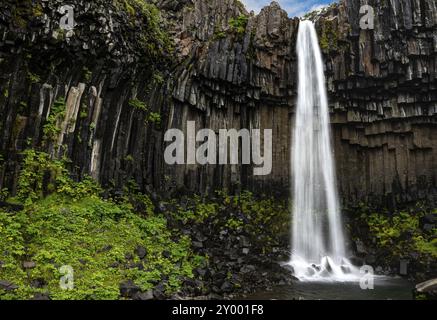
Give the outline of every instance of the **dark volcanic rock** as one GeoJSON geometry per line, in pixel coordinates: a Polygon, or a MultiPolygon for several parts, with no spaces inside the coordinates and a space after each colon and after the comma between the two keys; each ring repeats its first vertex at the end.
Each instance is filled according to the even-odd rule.
{"type": "MultiPolygon", "coordinates": [[[[248,189],[284,195],[289,189],[290,136],[296,99],[297,66],[295,44],[300,20],[291,18],[274,2],[256,15],[251,15],[235,0],[158,1],[164,21],[175,46],[172,68],[161,62],[152,65],[164,68],[160,81],[151,82],[152,72],[140,58],[145,56],[136,40],[141,34],[142,21],[134,21],[132,29],[129,14],[102,0],[88,2],[73,0],[77,24],[73,32],[60,35],[58,28],[59,13],[57,2],[39,1],[43,15],[25,15],[18,20],[14,0],[0,3],[0,107],[1,119],[0,153],[5,157],[1,164],[0,189],[7,187],[15,192],[20,153],[32,139],[32,146],[56,156],[64,155],[70,158],[78,176],[89,174],[105,185],[115,181],[120,189],[127,180],[134,179],[142,189],[171,193],[179,190],[204,192],[215,188],[248,189]],[[273,172],[267,176],[252,176],[250,166],[192,166],[189,171],[183,166],[167,166],[162,158],[166,146],[162,134],[169,128],[186,128],[186,121],[196,121],[198,128],[273,128],[273,172]],[[65,97],[66,108],[57,143],[43,144],[42,130],[56,100],[65,97]],[[161,116],[161,124],[144,125],[147,114],[132,108],[129,102],[135,99],[142,101],[161,116]],[[249,18],[243,32],[236,32],[229,21],[245,14],[249,18]]],[[[436,197],[437,122],[436,47],[437,10],[435,0],[393,0],[375,4],[375,30],[359,29],[359,0],[344,0],[313,17],[316,23],[324,56],[332,122],[340,191],[344,204],[362,201],[391,204],[436,197]]]]}
{"type": "Polygon", "coordinates": [[[18,286],[8,281],[2,280],[0,280],[0,289],[2,289],[6,291],[11,291],[15,290],[19,288],[18,286]]]}
{"type": "Polygon", "coordinates": [[[50,300],[50,298],[49,294],[45,293],[37,293],[33,298],[33,300],[40,301],[46,301],[50,300]]]}
{"type": "Polygon", "coordinates": [[[139,300],[143,301],[152,300],[154,299],[153,291],[151,290],[150,290],[146,292],[135,293],[133,296],[133,300],[139,300]]]}
{"type": "Polygon", "coordinates": [[[139,246],[136,248],[136,252],[137,256],[141,259],[144,259],[146,257],[147,253],[147,252],[146,248],[142,247],[143,246],[139,246]]]}
{"type": "Polygon", "coordinates": [[[125,298],[132,298],[141,292],[141,291],[140,287],[136,285],[131,281],[127,281],[120,284],[120,295],[125,298]]]}

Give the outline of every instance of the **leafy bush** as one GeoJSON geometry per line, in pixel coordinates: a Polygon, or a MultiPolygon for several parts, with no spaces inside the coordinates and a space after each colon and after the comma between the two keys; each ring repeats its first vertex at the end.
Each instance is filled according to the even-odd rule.
{"type": "Polygon", "coordinates": [[[24,203],[24,208],[21,212],[11,213],[0,209],[0,280],[10,281],[19,289],[8,291],[0,289],[0,299],[31,299],[37,294],[49,294],[52,299],[120,299],[120,282],[132,281],[143,290],[147,290],[166,279],[165,288],[168,293],[176,292],[180,287],[183,280],[193,276],[192,270],[204,259],[193,254],[191,250],[191,238],[170,231],[165,217],[154,213],[154,207],[149,197],[133,191],[121,199],[113,200],[100,198],[101,188],[88,177],[77,183],[69,177],[63,161],[51,160],[46,153],[26,150],[19,182],[19,192],[16,199],[24,203]],[[71,266],[74,271],[74,287],[71,291],[60,288],[61,270],[62,266],[71,266]],[[147,254],[143,259],[135,252],[138,247],[145,248],[147,254]],[[141,217],[135,210],[140,203],[141,212],[148,218],[141,217]]]}
{"type": "Polygon", "coordinates": [[[229,24],[233,31],[239,35],[243,35],[245,33],[247,24],[249,19],[246,15],[240,15],[236,18],[232,18],[229,20],[229,24]]]}
{"type": "Polygon", "coordinates": [[[133,99],[129,101],[129,106],[130,106],[136,110],[143,111],[148,111],[149,109],[145,102],[141,101],[137,99],[133,99]]]}
{"type": "Polygon", "coordinates": [[[376,240],[377,247],[391,252],[392,255],[399,258],[406,257],[413,252],[417,253],[423,258],[428,257],[432,259],[437,259],[437,228],[427,231],[422,228],[421,220],[428,213],[424,210],[413,210],[409,212],[406,211],[396,212],[391,215],[380,213],[362,214],[361,218],[368,226],[370,232],[370,236],[376,240]]]}
{"type": "Polygon", "coordinates": [[[136,38],[137,42],[144,54],[150,62],[155,62],[165,58],[166,54],[173,52],[173,44],[168,34],[167,34],[162,26],[163,21],[159,10],[156,5],[143,0],[117,0],[115,3],[118,8],[128,13],[132,18],[132,23],[131,27],[136,31],[136,38]],[[138,19],[141,18],[142,22],[140,30],[138,30],[138,26],[134,23],[135,19],[138,19]]]}
{"type": "Polygon", "coordinates": [[[15,216],[3,212],[0,216],[0,250],[4,264],[0,270],[0,278],[18,285],[19,289],[12,293],[0,292],[0,298],[11,298],[30,299],[35,293],[49,292],[52,299],[116,299],[120,297],[119,285],[122,281],[131,280],[145,291],[154,287],[153,283],[160,280],[165,276],[172,280],[168,282],[167,290],[172,293],[179,288],[183,277],[192,277],[193,256],[190,252],[191,240],[185,236],[173,241],[165,219],[161,215],[143,219],[124,207],[95,197],[87,197],[72,203],[67,197],[53,195],[30,206],[15,216]],[[72,266],[74,273],[74,290],[64,290],[60,288],[59,282],[62,275],[59,270],[62,265],[72,266]],[[142,261],[133,254],[138,246],[147,248],[147,257],[142,261]],[[35,263],[35,268],[26,271],[21,267],[24,261],[30,260],[35,263]],[[31,287],[36,280],[42,283],[42,288],[31,287]],[[170,252],[167,257],[162,256],[164,251],[170,252]],[[130,255],[130,260],[125,258],[130,255]]]}
{"type": "Polygon", "coordinates": [[[55,142],[57,138],[61,131],[60,126],[61,122],[65,116],[66,108],[65,101],[65,97],[59,97],[54,103],[51,109],[47,120],[43,128],[44,140],[47,142],[55,142]]]}

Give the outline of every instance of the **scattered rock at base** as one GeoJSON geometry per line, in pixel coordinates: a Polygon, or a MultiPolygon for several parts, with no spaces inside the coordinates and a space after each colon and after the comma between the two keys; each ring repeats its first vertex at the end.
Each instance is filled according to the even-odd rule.
{"type": "Polygon", "coordinates": [[[8,281],[2,280],[0,280],[0,289],[2,289],[6,291],[13,291],[19,288],[18,286],[8,281]]]}
{"type": "Polygon", "coordinates": [[[437,291],[437,278],[432,280],[431,280],[421,283],[416,286],[416,290],[420,293],[428,293],[433,291],[437,291]]]}

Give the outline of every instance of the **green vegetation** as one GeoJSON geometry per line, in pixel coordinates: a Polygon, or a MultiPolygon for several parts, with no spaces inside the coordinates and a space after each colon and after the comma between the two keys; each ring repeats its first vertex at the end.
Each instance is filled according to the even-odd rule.
{"type": "Polygon", "coordinates": [[[136,43],[145,54],[141,56],[147,61],[144,62],[152,62],[161,61],[160,65],[162,65],[165,60],[167,55],[173,53],[173,43],[162,24],[164,24],[159,10],[154,4],[141,0],[114,0],[115,7],[121,10],[127,12],[131,19],[131,28],[135,31],[133,34],[135,39],[131,39],[132,43],[136,43]],[[141,28],[138,28],[138,24],[135,23],[136,20],[141,23],[141,28]]]}
{"type": "Polygon", "coordinates": [[[145,102],[141,101],[137,99],[133,99],[129,101],[129,106],[130,106],[136,110],[143,111],[148,111],[149,109],[145,102]]]}
{"type": "Polygon", "coordinates": [[[33,8],[32,12],[34,17],[40,17],[44,15],[44,11],[42,5],[39,3],[33,3],[33,8]]]}
{"type": "Polygon", "coordinates": [[[25,114],[27,109],[28,109],[28,105],[27,102],[23,101],[22,101],[18,104],[17,113],[17,114],[21,115],[25,114]]]}
{"type": "Polygon", "coordinates": [[[226,38],[227,33],[221,29],[217,24],[215,27],[214,33],[213,40],[217,40],[226,38]]]}
{"type": "Polygon", "coordinates": [[[236,34],[238,39],[238,40],[242,40],[243,37],[245,33],[249,18],[248,16],[241,14],[239,16],[235,18],[231,18],[229,21],[229,28],[227,31],[223,30],[219,27],[216,26],[216,28],[214,32],[213,40],[217,40],[226,38],[227,32],[229,33],[236,34]]]}
{"type": "Polygon", "coordinates": [[[44,140],[47,142],[54,142],[60,133],[59,122],[62,121],[65,116],[66,108],[65,101],[65,97],[61,97],[56,100],[51,108],[49,116],[43,128],[44,140]]]}
{"type": "Polygon", "coordinates": [[[79,116],[80,119],[85,119],[87,118],[89,114],[88,113],[88,108],[87,104],[83,103],[81,106],[79,116]]]}
{"type": "MultiPolygon", "coordinates": [[[[433,260],[437,259],[437,229],[435,226],[431,229],[425,231],[421,221],[425,215],[430,214],[428,211],[419,206],[409,211],[402,211],[389,214],[385,212],[381,213],[370,212],[365,210],[361,215],[361,219],[368,227],[370,237],[376,240],[376,244],[377,248],[389,252],[392,257],[399,258],[409,257],[412,253],[416,253],[420,255],[419,261],[425,262],[428,258],[433,260]]],[[[433,214],[437,214],[436,209],[433,214]]]]}
{"type": "Polygon", "coordinates": [[[84,80],[88,83],[91,81],[92,77],[92,72],[86,67],[84,67],[83,70],[83,76],[84,80]]]}
{"type": "MultiPolygon", "coordinates": [[[[48,296],[52,299],[122,299],[121,283],[132,283],[143,291],[153,289],[158,284],[163,285],[167,294],[178,292],[186,279],[193,278],[193,270],[197,268],[216,268],[210,261],[207,253],[195,254],[191,238],[185,231],[195,229],[204,230],[213,237],[217,237],[224,232],[234,239],[238,236],[244,236],[252,243],[251,250],[259,254],[270,253],[279,245],[279,238],[288,233],[289,215],[286,204],[268,197],[255,197],[250,191],[234,196],[224,191],[215,192],[212,197],[190,196],[160,202],[158,210],[148,195],[140,193],[138,185],[133,180],[127,182],[122,193],[111,198],[112,191],[103,192],[102,188],[90,178],[85,176],[80,181],[72,180],[66,167],[70,164],[68,159],[54,160],[46,153],[30,149],[24,152],[16,196],[12,198],[8,195],[8,190],[2,190],[0,197],[10,205],[0,208],[0,279],[15,285],[12,289],[0,289],[0,299],[31,299],[38,295],[48,296]],[[74,284],[72,289],[63,289],[60,284],[67,269],[72,267],[74,284]]],[[[125,161],[133,161],[133,156],[127,155],[125,161]]]]}
{"type": "Polygon", "coordinates": [[[169,293],[177,291],[180,287],[183,279],[193,277],[192,269],[204,262],[204,258],[193,254],[190,248],[191,242],[190,238],[170,231],[165,217],[154,213],[154,206],[148,197],[131,191],[120,199],[105,199],[100,196],[101,188],[89,178],[85,178],[80,182],[73,181],[65,168],[65,161],[52,161],[46,153],[29,150],[25,152],[19,182],[19,190],[16,198],[7,200],[11,203],[24,204],[24,210],[12,213],[0,208],[0,279],[11,282],[18,287],[14,290],[0,290],[0,299],[29,299],[38,294],[49,294],[52,299],[120,299],[120,283],[130,280],[144,291],[154,287],[156,283],[165,279],[165,290],[169,293]],[[73,290],[63,290],[60,285],[63,265],[73,267],[74,285],[73,290]],[[136,253],[138,247],[145,248],[145,256],[141,257],[136,253]]]}
{"type": "Polygon", "coordinates": [[[331,50],[332,51],[337,50],[339,45],[338,42],[339,42],[338,37],[338,33],[334,26],[334,22],[330,20],[323,20],[322,33],[320,36],[320,44],[321,48],[323,51],[327,51],[331,50]]]}
{"type": "Polygon", "coordinates": [[[238,35],[242,35],[245,33],[249,17],[245,15],[240,14],[237,18],[232,18],[229,20],[229,24],[233,32],[237,33],[238,35]]]}
{"type": "Polygon", "coordinates": [[[41,82],[41,81],[40,77],[36,74],[29,72],[28,73],[28,80],[32,83],[37,83],[41,82]]]}
{"type": "Polygon", "coordinates": [[[144,102],[140,100],[136,99],[133,99],[128,102],[129,106],[136,110],[147,113],[147,116],[144,122],[146,126],[147,125],[151,123],[158,126],[161,125],[162,119],[160,114],[156,112],[150,112],[150,109],[148,105],[144,102]]]}
{"type": "Polygon", "coordinates": [[[152,112],[149,114],[148,121],[149,122],[158,126],[160,125],[162,121],[160,113],[152,112]]]}

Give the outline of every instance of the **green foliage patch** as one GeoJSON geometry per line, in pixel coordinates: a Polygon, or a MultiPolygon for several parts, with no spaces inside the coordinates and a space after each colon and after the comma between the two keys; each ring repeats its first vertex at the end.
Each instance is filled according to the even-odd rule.
{"type": "Polygon", "coordinates": [[[370,233],[370,237],[375,239],[376,246],[391,253],[391,255],[397,258],[407,257],[412,253],[416,253],[420,256],[418,260],[425,261],[429,259],[437,261],[437,229],[435,226],[429,230],[424,230],[421,220],[430,212],[418,206],[413,210],[395,212],[391,214],[384,212],[362,212],[361,219],[368,227],[370,233]]]}
{"type": "Polygon", "coordinates": [[[120,282],[132,281],[144,291],[153,288],[155,284],[165,279],[165,288],[168,294],[178,291],[184,279],[193,277],[192,269],[204,260],[191,252],[191,238],[173,232],[168,228],[166,219],[163,215],[155,214],[151,200],[145,195],[132,192],[117,200],[101,198],[101,188],[88,177],[77,183],[69,177],[63,161],[51,160],[47,154],[28,149],[25,154],[19,181],[19,191],[17,197],[8,201],[24,203],[24,209],[18,212],[9,212],[5,209],[0,209],[0,280],[8,281],[19,287],[14,290],[0,290],[0,299],[31,299],[37,294],[47,294],[53,299],[120,299],[120,282]],[[63,290],[60,285],[63,265],[73,267],[74,286],[73,290],[63,290]],[[145,248],[146,256],[141,258],[136,252],[137,247],[145,248]]]}
{"type": "Polygon", "coordinates": [[[232,30],[239,35],[243,35],[245,33],[248,21],[249,20],[248,16],[242,14],[235,18],[231,18],[229,21],[229,24],[232,30]]]}

